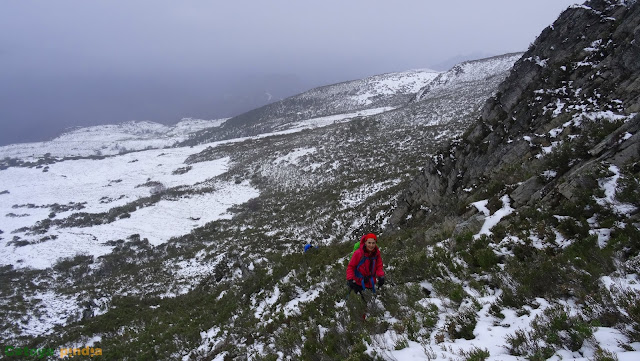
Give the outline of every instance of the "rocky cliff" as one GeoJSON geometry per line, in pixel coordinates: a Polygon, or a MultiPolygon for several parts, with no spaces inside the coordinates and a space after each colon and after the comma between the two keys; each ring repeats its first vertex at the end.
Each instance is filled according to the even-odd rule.
{"type": "Polygon", "coordinates": [[[640,107],[640,5],[634,1],[606,1],[598,0],[571,7],[543,32],[514,66],[509,76],[500,86],[496,95],[487,101],[478,120],[460,140],[435,155],[400,198],[392,220],[395,225],[403,224],[407,218],[414,220],[437,215],[465,213],[462,206],[477,198],[509,194],[516,206],[554,199],[560,196],[570,199],[577,197],[577,191],[593,187],[595,166],[610,163],[620,168],[632,166],[631,173],[637,173],[640,136],[637,132],[640,120],[636,114],[640,107]]]}

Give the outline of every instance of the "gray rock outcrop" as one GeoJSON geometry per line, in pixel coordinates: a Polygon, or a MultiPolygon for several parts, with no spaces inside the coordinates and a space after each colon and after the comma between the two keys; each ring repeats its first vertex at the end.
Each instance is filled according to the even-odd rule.
{"type": "Polygon", "coordinates": [[[551,27],[545,29],[513,68],[509,76],[499,87],[497,94],[487,101],[480,116],[460,140],[432,157],[409,187],[398,200],[398,206],[391,218],[391,225],[400,225],[409,218],[454,214],[480,194],[467,191],[472,189],[493,190],[509,193],[515,205],[531,204],[554,197],[573,197],[575,188],[594,186],[585,176],[595,163],[608,162],[621,166],[639,160],[639,117],[632,115],[640,110],[640,4],[634,1],[595,0],[568,8],[551,27]],[[614,130],[580,157],[567,160],[545,178],[541,174],[552,158],[562,164],[561,147],[577,134],[587,134],[588,124],[599,121],[617,124],[625,122],[614,130]],[[552,157],[546,156],[550,149],[557,153],[552,157]],[[427,215],[423,209],[432,210],[427,215]]]}

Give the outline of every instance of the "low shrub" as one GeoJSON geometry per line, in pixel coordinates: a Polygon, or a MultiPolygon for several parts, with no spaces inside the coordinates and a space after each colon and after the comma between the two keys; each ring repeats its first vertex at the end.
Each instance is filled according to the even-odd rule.
{"type": "Polygon", "coordinates": [[[482,349],[478,347],[474,347],[471,351],[462,352],[462,356],[464,357],[463,361],[483,361],[487,359],[490,355],[490,352],[486,349],[482,349]]]}
{"type": "Polygon", "coordinates": [[[593,357],[588,359],[590,361],[618,361],[618,358],[616,354],[607,350],[604,350],[598,347],[593,357]]]}
{"type": "Polygon", "coordinates": [[[584,342],[592,337],[593,333],[593,327],[587,323],[579,316],[570,316],[567,310],[561,304],[547,309],[540,315],[536,316],[531,323],[531,327],[529,331],[517,330],[514,335],[507,336],[508,347],[510,354],[517,356],[524,356],[531,360],[545,360],[552,356],[558,350],[563,348],[574,352],[579,350],[583,346],[584,342]]]}
{"type": "Polygon", "coordinates": [[[473,333],[477,323],[477,314],[475,309],[471,307],[464,307],[457,315],[448,317],[445,323],[445,327],[449,335],[452,339],[458,339],[463,338],[467,340],[475,339],[475,335],[473,333]]]}
{"type": "Polygon", "coordinates": [[[455,282],[449,279],[438,279],[433,283],[434,289],[438,294],[444,296],[448,298],[456,305],[460,305],[462,301],[467,294],[464,290],[461,284],[455,282]]]}

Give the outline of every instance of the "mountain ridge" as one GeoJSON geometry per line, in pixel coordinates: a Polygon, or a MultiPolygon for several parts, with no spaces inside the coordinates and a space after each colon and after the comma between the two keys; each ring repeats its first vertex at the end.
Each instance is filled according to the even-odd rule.
{"type": "MultiPolygon", "coordinates": [[[[414,98],[419,91],[441,73],[428,70],[413,70],[397,73],[388,73],[316,88],[308,91],[229,119],[221,128],[211,131],[204,130],[182,144],[187,145],[196,144],[204,142],[265,133],[281,128],[289,122],[293,122],[309,118],[338,114],[348,109],[350,111],[384,107],[401,108],[414,98]],[[388,93],[393,89],[397,91],[392,94],[388,93]]],[[[472,69],[465,75],[475,76],[477,81],[482,81],[484,77],[496,75],[508,71],[517,53],[513,53],[465,63],[462,64],[483,64],[485,60],[491,63],[495,59],[504,59],[495,69],[484,69],[486,75],[476,74],[473,70],[482,69],[481,65],[476,69],[472,69]]],[[[457,75],[452,75],[451,79],[457,79],[457,75]]]]}

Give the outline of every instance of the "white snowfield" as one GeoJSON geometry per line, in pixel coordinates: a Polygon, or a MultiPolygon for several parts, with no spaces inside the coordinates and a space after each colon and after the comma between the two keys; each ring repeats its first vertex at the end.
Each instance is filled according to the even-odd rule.
{"type": "Polygon", "coordinates": [[[440,73],[417,92],[416,99],[419,100],[424,99],[428,94],[433,93],[450,92],[457,88],[466,84],[476,82],[507,71],[512,68],[514,63],[521,57],[522,53],[516,53],[505,55],[477,61],[470,61],[459,64],[446,72],[440,73]]]}
{"type": "Polygon", "coordinates": [[[437,77],[441,73],[428,69],[419,69],[398,73],[386,74],[370,77],[362,80],[364,86],[368,86],[368,90],[352,98],[359,104],[367,105],[372,103],[372,98],[382,95],[405,94],[415,94],[424,86],[437,77]]]}
{"type": "MultiPolygon", "coordinates": [[[[184,120],[173,127],[147,122],[135,122],[78,129],[48,142],[11,145],[0,148],[0,158],[13,157],[27,161],[35,161],[46,153],[61,161],[41,167],[11,167],[0,172],[0,229],[4,232],[0,237],[0,264],[43,269],[53,266],[58,260],[80,254],[98,256],[110,253],[113,246],[106,245],[107,241],[125,239],[135,234],[148,239],[151,244],[158,245],[212,221],[232,217],[226,210],[233,205],[241,204],[259,195],[259,191],[245,182],[239,183],[215,180],[229,169],[230,159],[226,158],[189,165],[184,163],[188,156],[201,152],[205,148],[222,144],[297,132],[307,129],[327,126],[339,122],[349,121],[355,117],[372,115],[394,109],[382,107],[300,121],[290,125],[288,129],[252,137],[232,139],[193,147],[150,149],[109,156],[99,159],[62,160],[63,157],[95,155],[95,149],[108,149],[113,142],[128,145],[129,149],[168,146],[187,138],[189,134],[207,126],[219,126],[223,121],[184,120]],[[50,227],[46,233],[34,234],[28,229],[45,220],[62,220],[75,213],[103,213],[172,187],[193,188],[214,187],[217,191],[185,196],[178,199],[163,199],[147,207],[141,207],[130,213],[130,217],[118,219],[113,222],[89,227],[50,227]],[[67,206],[72,209],[54,212],[54,205],[67,206]]],[[[282,159],[294,159],[298,154],[290,154],[282,159]]]]}
{"type": "Polygon", "coordinates": [[[386,98],[401,95],[413,95],[439,75],[440,72],[428,69],[416,69],[402,72],[389,73],[377,75],[365,78],[313,89],[293,97],[299,99],[324,99],[330,104],[342,104],[342,109],[367,107],[380,98],[386,98]],[[349,107],[344,107],[347,103],[349,107]]]}
{"type": "Polygon", "coordinates": [[[0,227],[4,232],[3,243],[0,247],[0,264],[40,268],[50,267],[60,258],[84,254],[99,256],[110,252],[111,247],[104,244],[110,240],[125,239],[134,234],[147,239],[155,246],[171,238],[187,234],[194,228],[217,219],[231,217],[225,210],[235,204],[243,203],[259,194],[257,190],[245,183],[237,184],[213,180],[218,176],[226,172],[229,165],[229,158],[193,164],[185,174],[173,174],[177,169],[186,167],[184,161],[189,155],[202,150],[205,146],[172,149],[140,151],[98,160],[84,159],[59,162],[49,165],[47,170],[35,168],[10,168],[0,172],[0,184],[8,193],[0,195],[0,227]],[[52,220],[63,219],[75,212],[100,213],[151,195],[150,193],[179,186],[196,188],[206,186],[214,186],[215,192],[184,196],[178,199],[163,199],[151,206],[139,208],[130,213],[130,217],[91,227],[51,228],[44,234],[33,235],[20,229],[24,227],[31,227],[39,221],[50,218],[51,205],[81,204],[85,208],[56,213],[52,220]],[[19,246],[9,245],[15,235],[34,244],[19,246]],[[45,236],[56,238],[40,242],[45,236]]]}
{"type": "Polygon", "coordinates": [[[0,147],[0,158],[8,157],[31,161],[43,156],[48,153],[53,157],[78,156],[84,157],[95,155],[112,155],[134,150],[154,149],[169,147],[180,141],[186,140],[190,134],[199,130],[222,125],[228,119],[206,120],[186,118],[172,126],[168,126],[148,121],[132,121],[114,125],[103,125],[79,128],[65,133],[49,141],[41,142],[14,144],[0,147]]]}
{"type": "MultiPolygon", "coordinates": [[[[345,122],[349,121],[356,117],[370,116],[393,110],[393,107],[381,107],[379,108],[374,108],[348,113],[326,116],[307,119],[296,122],[289,123],[285,130],[278,131],[273,133],[269,133],[257,136],[257,137],[261,137],[298,132],[307,129],[319,128],[331,125],[331,124],[345,122]]],[[[243,138],[238,140],[243,140],[243,138]]]]}

